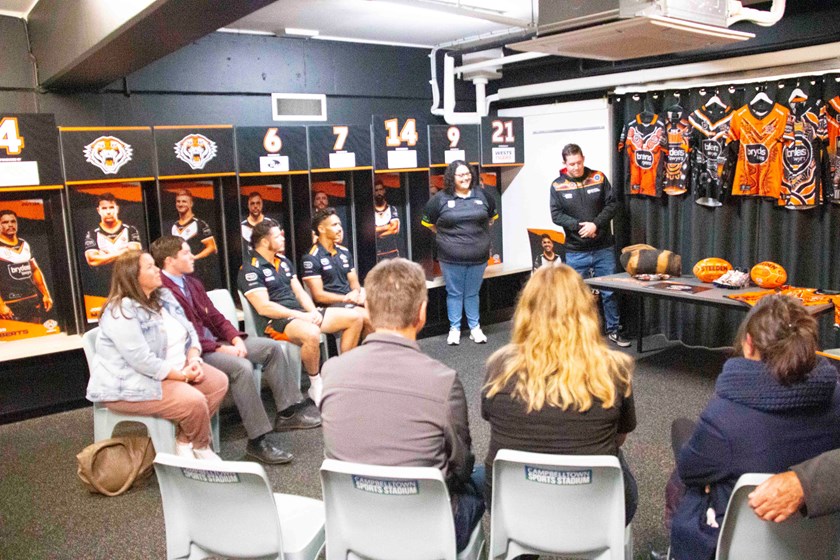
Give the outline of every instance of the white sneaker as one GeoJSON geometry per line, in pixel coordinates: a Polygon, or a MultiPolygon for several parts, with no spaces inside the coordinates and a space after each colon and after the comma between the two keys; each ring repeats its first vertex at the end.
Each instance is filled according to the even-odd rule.
{"type": "Polygon", "coordinates": [[[192,449],[195,458],[202,460],[218,462],[222,462],[223,461],[211,448],[207,447],[202,449],[192,449]]]}
{"type": "Polygon", "coordinates": [[[312,400],[317,408],[319,406],[322,398],[323,390],[323,382],[322,378],[319,373],[318,375],[312,376],[309,377],[310,383],[310,387],[308,390],[308,395],[312,400]]]}
{"type": "Polygon", "coordinates": [[[449,331],[447,342],[448,345],[460,345],[461,331],[453,329],[449,331]]]}
{"type": "Polygon", "coordinates": [[[175,445],[175,455],[181,457],[193,459],[195,458],[191,442],[183,443],[176,440],[175,445]]]}
{"type": "Polygon", "coordinates": [[[482,344],[487,342],[487,337],[483,332],[480,326],[478,326],[470,330],[470,339],[476,343],[482,344]]]}

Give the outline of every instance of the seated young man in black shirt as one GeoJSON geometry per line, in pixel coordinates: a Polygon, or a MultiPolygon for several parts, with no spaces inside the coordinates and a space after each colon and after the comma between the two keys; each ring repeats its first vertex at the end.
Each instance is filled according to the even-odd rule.
{"type": "Polygon", "coordinates": [[[320,402],[322,387],[320,373],[320,333],[341,333],[341,351],[346,352],[357,346],[363,323],[362,317],[353,309],[316,307],[298,280],[293,262],[281,254],[285,249],[284,232],[277,226],[262,222],[254,227],[251,239],[254,249],[251,259],[242,264],[238,278],[238,288],[244,294],[259,316],[270,320],[256,327],[275,339],[291,341],[301,347],[301,355],[303,366],[310,379],[309,395],[317,406],[320,402]]]}
{"type": "Polygon", "coordinates": [[[302,277],[316,304],[331,307],[343,307],[351,309],[363,318],[365,325],[363,335],[370,331],[368,314],[365,308],[365,293],[359,281],[352,254],[348,248],[340,244],[343,240],[343,227],[335,209],[328,207],[315,212],[312,221],[313,232],[318,236],[314,245],[302,260],[303,271],[302,277]]]}

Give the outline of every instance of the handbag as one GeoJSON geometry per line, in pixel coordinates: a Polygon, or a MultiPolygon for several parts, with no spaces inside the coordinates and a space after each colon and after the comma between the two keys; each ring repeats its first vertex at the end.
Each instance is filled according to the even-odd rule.
{"type": "Polygon", "coordinates": [[[76,456],[78,464],[77,474],[87,489],[92,493],[98,493],[108,496],[117,496],[127,491],[135,482],[149,477],[152,472],[155,452],[150,438],[145,436],[126,436],[106,439],[89,445],[76,456]]]}

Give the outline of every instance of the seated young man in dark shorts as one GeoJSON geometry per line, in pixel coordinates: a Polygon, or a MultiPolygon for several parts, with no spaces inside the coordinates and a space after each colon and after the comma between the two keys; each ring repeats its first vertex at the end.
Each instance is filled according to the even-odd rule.
{"type": "Polygon", "coordinates": [[[315,212],[312,222],[312,228],[318,239],[302,260],[303,271],[302,277],[316,304],[330,307],[359,308],[354,311],[365,321],[364,335],[371,331],[368,314],[365,305],[365,293],[359,282],[352,254],[349,249],[340,244],[343,240],[343,228],[340,219],[333,208],[325,208],[315,212]]]}
{"type": "Polygon", "coordinates": [[[320,373],[320,333],[341,333],[341,351],[345,352],[357,346],[363,323],[361,315],[353,309],[334,308],[318,309],[297,278],[294,264],[282,254],[286,248],[283,231],[277,226],[262,222],[254,227],[251,240],[254,250],[251,259],[243,264],[239,272],[238,288],[244,294],[259,316],[269,320],[265,328],[265,333],[275,339],[288,340],[301,347],[301,355],[303,366],[310,379],[309,395],[316,405],[320,403],[322,384],[320,373]]]}

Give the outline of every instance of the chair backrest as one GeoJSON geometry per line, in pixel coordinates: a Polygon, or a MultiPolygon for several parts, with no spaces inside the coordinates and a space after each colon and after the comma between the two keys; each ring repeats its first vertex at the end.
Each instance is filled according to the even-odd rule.
{"type": "Polygon", "coordinates": [[[456,560],[455,530],[448,491],[440,470],[432,467],[389,467],[360,464],[326,459],[321,466],[320,474],[326,511],[327,558],[346,560],[348,552],[365,558],[400,558],[404,560],[427,560],[431,558],[456,560]]]}
{"type": "Polygon", "coordinates": [[[194,546],[213,555],[225,557],[257,557],[275,555],[282,558],[282,538],[278,513],[271,487],[263,467],[255,462],[209,462],[158,452],[154,464],[161,493],[165,521],[168,558],[187,558],[194,546]]]}
{"type": "Polygon", "coordinates": [[[610,549],[612,558],[624,558],[625,517],[623,479],[619,460],[613,456],[574,456],[531,453],[503,449],[497,453],[493,466],[491,522],[491,557],[503,557],[510,542],[514,541],[529,549],[559,556],[572,556],[610,549]]]}
{"type": "Polygon", "coordinates": [[[218,289],[207,292],[208,297],[219,312],[238,330],[239,328],[239,321],[237,315],[234,301],[229,291],[225,289],[218,289]]]}
{"type": "Polygon", "coordinates": [[[812,519],[805,518],[798,514],[781,523],[768,522],[759,518],[748,504],[748,495],[757,486],[772,475],[766,474],[747,473],[740,477],[731,496],[720,532],[717,551],[717,559],[735,560],[760,558],[764,560],[790,560],[811,558],[840,559],[840,513],[812,519]]]}
{"type": "Polygon", "coordinates": [[[100,327],[96,327],[85,333],[82,337],[83,348],[89,369],[93,367],[94,358],[96,353],[95,348],[97,339],[100,331],[100,327]]]}
{"type": "Polygon", "coordinates": [[[244,294],[240,291],[238,291],[239,298],[242,306],[244,317],[244,327],[245,331],[249,336],[258,337],[264,333],[267,322],[265,319],[259,318],[256,312],[244,294]]]}

